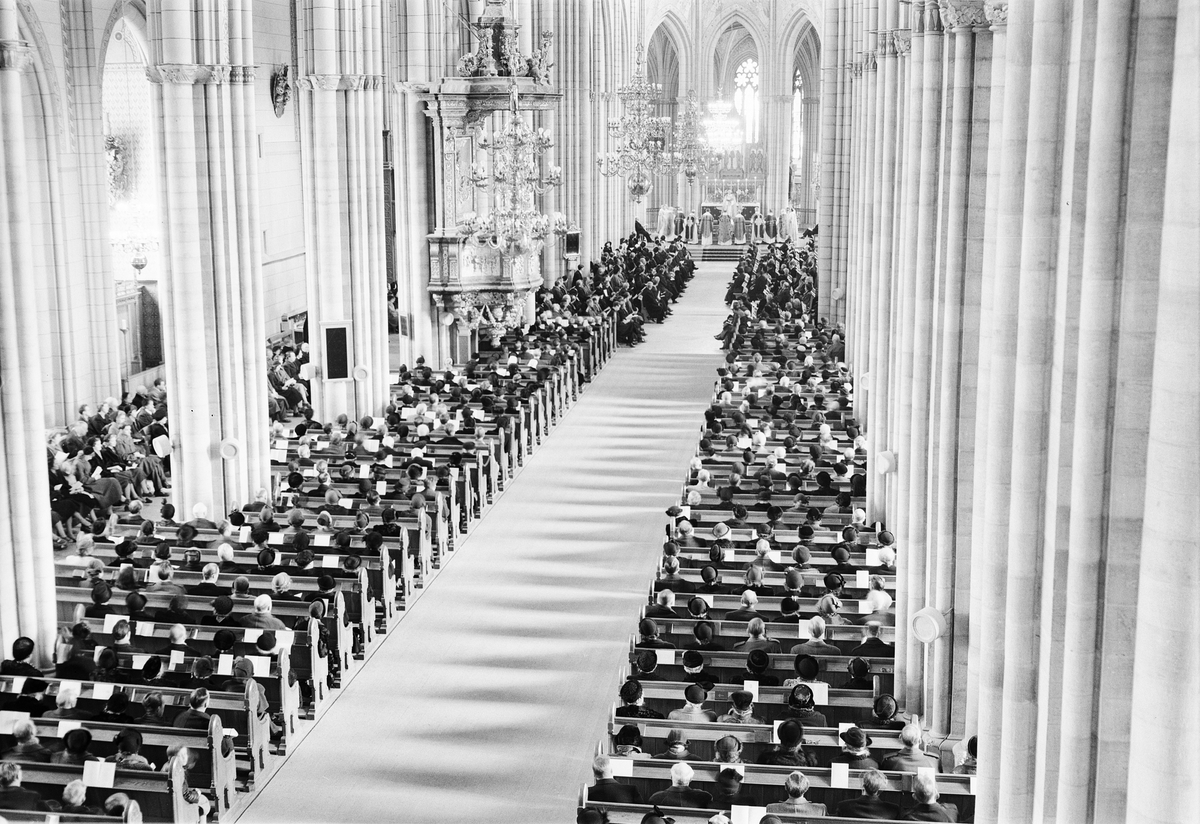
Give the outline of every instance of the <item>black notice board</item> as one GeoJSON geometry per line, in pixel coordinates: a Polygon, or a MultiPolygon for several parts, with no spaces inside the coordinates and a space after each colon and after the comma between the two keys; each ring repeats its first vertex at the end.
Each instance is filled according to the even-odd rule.
{"type": "Polygon", "coordinates": [[[348,379],[350,376],[348,326],[329,326],[325,328],[326,380],[333,380],[348,379]]]}

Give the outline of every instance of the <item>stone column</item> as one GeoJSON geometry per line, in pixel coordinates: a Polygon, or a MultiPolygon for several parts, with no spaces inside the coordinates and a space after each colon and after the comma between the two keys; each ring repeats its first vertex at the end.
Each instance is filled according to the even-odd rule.
{"type": "Polygon", "coordinates": [[[803,218],[805,224],[815,224],[817,220],[817,198],[815,186],[818,181],[815,157],[819,158],[821,151],[821,99],[818,93],[806,91],[802,106],[804,122],[804,156],[801,160],[802,168],[802,187],[801,200],[802,208],[808,210],[803,218]]]}
{"type": "Polygon", "coordinates": [[[1195,479],[1200,475],[1200,443],[1195,436],[1200,415],[1200,323],[1200,281],[1196,276],[1196,262],[1200,253],[1200,180],[1195,171],[1200,152],[1200,28],[1200,11],[1194,3],[1179,3],[1177,14],[1157,315],[1158,338],[1154,354],[1141,559],[1133,681],[1133,702],[1129,763],[1127,820],[1178,822],[1189,821],[1200,806],[1200,788],[1195,767],[1200,761],[1200,708],[1192,698],[1200,691],[1200,658],[1196,654],[1196,640],[1200,635],[1200,613],[1195,596],[1200,589],[1200,507],[1195,479]]]}
{"type": "Polygon", "coordinates": [[[1123,185],[1126,149],[1126,114],[1133,3],[1119,1],[1099,6],[1088,160],[1086,219],[1084,230],[1080,316],[1067,567],[1060,748],[1072,761],[1079,755],[1088,768],[1059,770],[1057,784],[1057,814],[1061,821],[1095,819],[1092,799],[1095,782],[1094,759],[1099,674],[1096,662],[1101,639],[1098,630],[1103,609],[1102,565],[1105,552],[1110,462],[1111,391],[1116,377],[1116,359],[1111,355],[1116,341],[1123,223],[1123,185]]]}
{"type": "MultiPolygon", "coordinates": [[[[937,503],[932,548],[935,565],[933,580],[933,606],[944,613],[955,607],[956,518],[960,380],[966,271],[966,253],[972,123],[975,29],[985,24],[982,0],[942,0],[943,17],[952,32],[953,68],[951,121],[948,126],[950,157],[948,179],[944,181],[947,202],[946,253],[942,287],[944,312],[942,317],[940,346],[937,448],[937,503]]],[[[950,734],[952,703],[951,665],[954,655],[954,634],[949,634],[933,643],[932,656],[929,722],[935,736],[944,737],[950,734]]]]}
{"type": "Polygon", "coordinates": [[[819,203],[820,242],[818,246],[818,316],[829,317],[832,307],[831,292],[839,278],[834,272],[838,259],[837,227],[841,220],[840,205],[836,192],[843,155],[840,143],[840,77],[842,70],[839,62],[841,54],[840,30],[841,14],[840,3],[834,2],[826,4],[822,42],[821,141],[821,189],[819,203]]]}
{"type": "Polygon", "coordinates": [[[887,516],[884,479],[874,469],[874,455],[887,447],[886,415],[889,403],[889,375],[891,339],[892,293],[894,289],[894,266],[895,190],[897,186],[897,106],[899,95],[899,60],[897,54],[897,3],[887,2],[880,36],[879,63],[882,109],[879,119],[880,165],[880,197],[878,205],[877,234],[872,263],[876,285],[872,293],[871,326],[874,333],[871,340],[870,377],[864,388],[871,398],[864,422],[869,439],[868,461],[867,508],[869,521],[884,520],[887,516]]]}
{"type": "Polygon", "coordinates": [[[253,64],[233,63],[253,54],[253,37],[245,2],[231,2],[225,10],[191,0],[163,0],[150,9],[151,70],[161,166],[164,251],[168,272],[162,283],[162,315],[172,443],[172,498],[182,514],[198,503],[208,504],[214,514],[268,484],[265,337],[261,291],[261,262],[256,193],[257,132],[253,107],[244,104],[254,73],[253,64]]]}
{"type": "Polygon", "coordinates": [[[0,648],[7,651],[16,638],[29,635],[37,644],[37,665],[49,665],[56,634],[56,602],[46,459],[37,284],[28,276],[33,267],[33,243],[27,207],[30,189],[27,176],[22,71],[30,70],[31,54],[18,29],[17,0],[0,0],[0,175],[0,442],[0,648]]]}
{"type": "Polygon", "coordinates": [[[990,95],[987,119],[988,139],[987,143],[985,212],[983,230],[976,405],[974,437],[974,464],[972,468],[972,512],[969,626],[967,680],[966,733],[975,732],[979,717],[979,685],[980,659],[983,630],[975,626],[983,612],[985,555],[983,551],[985,539],[985,505],[990,385],[990,372],[995,260],[1002,152],[1007,14],[1007,1],[985,0],[985,13],[991,29],[990,95]]]}
{"type": "Polygon", "coordinates": [[[389,378],[382,188],[382,14],[379,0],[355,0],[356,15],[345,15],[336,0],[307,0],[306,13],[312,22],[301,56],[302,127],[308,200],[308,319],[310,355],[313,364],[312,403],[318,420],[330,420],[343,412],[355,417],[378,414],[387,402],[389,378]],[[350,323],[349,352],[351,378],[336,380],[325,377],[324,323],[350,323]]]}
{"type": "MultiPolygon", "coordinates": [[[[910,20],[912,25],[906,94],[907,116],[903,144],[905,152],[901,221],[901,241],[900,280],[897,286],[897,346],[893,346],[893,363],[890,370],[895,382],[895,390],[889,393],[894,402],[892,443],[897,457],[891,527],[899,542],[897,576],[907,581],[911,562],[905,542],[909,515],[911,443],[911,412],[913,401],[914,287],[916,275],[916,247],[915,240],[921,159],[922,89],[923,80],[925,21],[920,8],[910,7],[910,20]]],[[[906,702],[908,678],[909,617],[911,610],[907,598],[898,598],[896,604],[896,643],[897,655],[895,680],[898,700],[906,702]]]]}
{"type": "Polygon", "coordinates": [[[1060,3],[1037,0],[1034,7],[1029,103],[1030,113],[1024,167],[1025,176],[1023,226],[1018,289],[1016,346],[1007,356],[1015,365],[1012,421],[1022,421],[1020,442],[1011,451],[1011,491],[1006,565],[1007,585],[1004,628],[1003,707],[1001,740],[999,820],[1006,821],[1033,818],[1035,760],[1011,757],[1013,753],[1037,751],[1038,693],[1038,647],[1031,643],[1044,625],[1039,604],[1039,565],[1052,548],[1046,548],[1043,520],[1045,513],[1050,415],[1050,376],[1056,313],[1055,291],[1059,209],[1065,99],[1064,64],[1067,35],[1065,12],[1060,3]]]}
{"type": "MultiPolygon", "coordinates": [[[[930,503],[925,493],[928,471],[930,392],[933,356],[931,332],[933,321],[935,253],[937,226],[937,205],[942,97],[942,74],[943,42],[941,16],[936,0],[927,0],[924,10],[923,63],[919,174],[915,223],[914,275],[912,283],[913,331],[911,394],[909,436],[902,471],[908,474],[907,517],[902,539],[906,565],[908,615],[922,608],[927,604],[927,512],[930,503]]],[[[925,713],[922,705],[924,650],[921,644],[910,641],[905,647],[907,674],[905,685],[907,712],[925,713]]]]}
{"type": "MultiPolygon", "coordinates": [[[[1005,54],[1004,105],[1002,118],[1000,174],[995,235],[994,287],[991,297],[990,354],[987,455],[975,477],[985,485],[981,532],[983,539],[979,553],[984,560],[980,583],[982,607],[972,613],[980,635],[979,713],[979,771],[977,779],[977,817],[982,823],[996,821],[1000,802],[1001,728],[998,717],[1004,694],[1005,601],[1007,592],[1007,561],[1014,421],[1011,406],[1000,400],[1011,398],[1014,392],[1018,286],[1021,252],[1026,153],[1025,148],[1029,117],[1030,66],[1033,31],[1032,4],[1018,3],[1009,8],[1005,54]]],[[[999,17],[993,10],[993,25],[999,17]]]]}
{"type": "Polygon", "coordinates": [[[1176,75],[1177,4],[1168,0],[1139,4],[1126,118],[1127,137],[1122,255],[1119,290],[1119,334],[1114,385],[1121,390],[1112,394],[1110,458],[1103,580],[1103,623],[1097,628],[1103,641],[1096,664],[1101,677],[1095,691],[1096,733],[1093,808],[1120,821],[1126,818],[1128,799],[1125,783],[1104,780],[1105,776],[1126,775],[1131,766],[1131,730],[1134,695],[1135,656],[1140,564],[1145,526],[1149,427],[1146,399],[1152,397],[1156,339],[1174,343],[1174,330],[1159,331],[1157,324],[1161,258],[1167,250],[1163,229],[1169,170],[1169,146],[1178,134],[1171,124],[1172,108],[1164,102],[1165,90],[1185,75],[1176,75]]]}

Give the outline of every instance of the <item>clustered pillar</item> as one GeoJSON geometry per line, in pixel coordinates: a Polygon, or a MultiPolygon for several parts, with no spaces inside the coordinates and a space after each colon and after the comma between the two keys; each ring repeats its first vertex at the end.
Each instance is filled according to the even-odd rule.
{"type": "Polygon", "coordinates": [[[171,436],[172,497],[183,514],[196,504],[205,504],[217,513],[233,501],[242,501],[268,483],[266,341],[261,276],[261,253],[257,195],[257,132],[253,94],[254,66],[252,10],[250,0],[232,0],[222,9],[201,0],[164,0],[150,5],[151,77],[162,164],[160,172],[167,271],[161,293],[171,436]]]}
{"type": "Polygon", "coordinates": [[[302,136],[305,162],[308,286],[308,327],[312,377],[312,404],[318,420],[330,420],[343,413],[355,418],[380,413],[388,401],[389,367],[384,217],[383,144],[384,46],[388,21],[380,0],[307,0],[301,13],[305,41],[301,50],[302,136]],[[348,325],[346,377],[334,377],[329,369],[331,358],[337,359],[341,353],[326,351],[325,331],[328,325],[348,325]]]}
{"type": "Polygon", "coordinates": [[[0,649],[7,650],[18,636],[27,635],[38,641],[38,665],[48,665],[55,638],[55,592],[53,558],[47,548],[52,544],[44,431],[45,414],[42,390],[36,283],[33,277],[32,240],[27,205],[30,193],[27,173],[21,72],[29,70],[31,54],[19,35],[17,0],[0,0],[0,157],[0,649]]]}
{"type": "Polygon", "coordinates": [[[847,361],[859,377],[860,411],[869,443],[868,507],[898,538],[900,592],[897,599],[896,698],[946,746],[978,735],[977,820],[1187,820],[1199,806],[1200,714],[1186,697],[1200,692],[1199,552],[1200,308],[1196,262],[1200,257],[1198,23],[1195,5],[1176,0],[1093,2],[974,0],[827,0],[824,17],[822,105],[820,315],[848,325],[847,361]],[[911,614],[929,605],[946,615],[950,629],[926,647],[909,632],[911,614]]]}

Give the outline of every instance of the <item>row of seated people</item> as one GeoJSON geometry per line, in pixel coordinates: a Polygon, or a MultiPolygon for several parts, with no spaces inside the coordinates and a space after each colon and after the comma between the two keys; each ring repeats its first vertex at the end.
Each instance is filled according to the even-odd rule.
{"type": "MultiPolygon", "coordinates": [[[[0,663],[0,810],[44,811],[58,814],[127,816],[131,813],[161,820],[178,819],[181,808],[202,821],[215,806],[227,809],[233,792],[234,762],[239,734],[233,723],[252,730],[251,716],[266,724],[267,701],[247,657],[236,657],[229,678],[198,680],[198,669],[167,675],[158,656],[128,683],[113,684],[117,661],[110,648],[96,649],[98,665],[91,673],[66,669],[71,678],[47,677],[29,663],[36,646],[30,638],[20,638],[13,644],[12,657],[0,663]],[[128,773],[163,772],[163,781],[149,783],[128,773]],[[105,667],[111,667],[110,680],[103,681],[105,667]]],[[[85,632],[73,639],[80,651],[91,647],[85,632]]]]}
{"type": "Polygon", "coordinates": [[[599,308],[610,308],[616,315],[618,341],[631,346],[644,339],[644,325],[649,322],[662,323],[694,274],[694,262],[681,240],[668,241],[653,238],[639,227],[615,246],[609,242],[602,248],[600,260],[590,263],[589,278],[580,267],[557,292],[549,296],[551,312],[573,311],[577,314],[588,314],[599,308]]]}
{"type": "MultiPolygon", "coordinates": [[[[387,577],[387,555],[380,570],[376,551],[392,546],[407,547],[412,512],[431,510],[422,499],[441,500],[458,455],[471,452],[471,435],[486,437],[505,426],[507,414],[526,422],[516,446],[532,449],[610,354],[616,338],[612,325],[548,323],[508,338],[442,383],[420,360],[411,372],[404,368],[382,420],[317,422],[301,400],[295,455],[274,493],[261,489],[255,501],[214,522],[203,505],[197,505],[188,523],[178,523],[170,504],[156,521],[143,518],[136,502],[110,506],[74,556],[59,560],[58,585],[67,607],[76,607],[72,624],[60,608],[60,634],[53,685],[68,685],[50,696],[34,674],[16,675],[5,693],[16,707],[1,711],[84,724],[71,741],[121,722],[176,729],[186,713],[205,714],[207,695],[215,696],[228,725],[238,723],[252,693],[263,697],[262,713],[273,739],[285,720],[276,714],[278,695],[295,676],[287,659],[305,643],[319,650],[325,629],[319,620],[333,593],[356,586],[360,565],[387,577]],[[369,489],[358,471],[364,458],[371,465],[369,489]],[[378,481],[387,479],[395,489],[380,489],[378,481]],[[84,699],[74,694],[76,684],[83,684],[84,699]]],[[[94,753],[123,746],[121,730],[110,730],[94,753]]],[[[280,359],[296,372],[304,353],[282,352],[280,359]]],[[[227,739],[243,755],[246,733],[230,732],[227,739]]],[[[215,781],[195,804],[222,795],[215,781]]],[[[32,648],[11,659],[15,667],[32,659],[32,648]]],[[[273,438],[284,434],[286,421],[273,423],[273,438]]],[[[66,752],[65,742],[47,749],[66,752]]]]}
{"type": "Polygon", "coordinates": [[[90,532],[96,522],[104,519],[117,507],[128,502],[145,502],[170,490],[169,467],[170,438],[167,429],[167,400],[165,382],[159,378],[150,390],[140,385],[124,402],[110,397],[98,406],[84,404],[79,407],[77,420],[50,434],[47,444],[52,526],[55,548],[64,548],[90,532]]]}
{"type": "Polygon", "coordinates": [[[739,260],[726,292],[726,302],[731,303],[736,298],[740,298],[767,317],[774,317],[781,307],[794,307],[811,314],[815,308],[817,284],[816,272],[817,258],[815,238],[810,235],[797,240],[789,238],[780,243],[770,243],[752,253],[748,250],[739,260]]]}
{"type": "Polygon", "coordinates": [[[580,820],[606,820],[607,805],[642,805],[645,822],[664,820],[680,810],[696,809],[702,820],[760,822],[772,814],[948,821],[969,820],[974,806],[969,785],[943,772],[917,719],[903,719],[892,695],[896,546],[887,530],[867,524],[863,506],[865,450],[853,418],[852,378],[839,359],[840,338],[826,337],[792,301],[780,312],[771,299],[796,279],[785,254],[748,252],[727,295],[733,310],[720,337],[729,350],[679,504],[668,510],[667,542],[630,653],[630,666],[610,721],[610,738],[595,766],[597,783],[583,790],[580,820]],[[780,485],[792,499],[793,521],[773,497],[780,485]]]}

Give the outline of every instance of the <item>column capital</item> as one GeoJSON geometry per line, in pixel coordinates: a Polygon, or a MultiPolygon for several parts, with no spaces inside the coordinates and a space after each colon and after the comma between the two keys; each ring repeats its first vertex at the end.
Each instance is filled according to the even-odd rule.
{"type": "Polygon", "coordinates": [[[32,52],[26,42],[18,40],[0,40],[0,70],[13,70],[21,73],[32,64],[32,52]]]}
{"type": "Polygon", "coordinates": [[[986,0],[984,10],[985,16],[990,25],[993,30],[1007,27],[1009,0],[986,0]]]}
{"type": "Polygon", "coordinates": [[[901,57],[908,56],[911,50],[911,45],[912,31],[909,29],[899,29],[892,32],[892,38],[896,54],[901,57]]]}
{"type": "Polygon", "coordinates": [[[235,65],[230,67],[230,71],[229,82],[237,84],[253,84],[256,74],[256,67],[252,65],[239,66],[235,65]]]}
{"type": "Polygon", "coordinates": [[[877,56],[884,58],[894,57],[896,54],[893,36],[894,32],[891,30],[881,30],[878,34],[878,43],[877,56]]]}
{"type": "Polygon", "coordinates": [[[940,6],[942,18],[948,29],[956,31],[973,29],[986,29],[988,25],[984,0],[940,0],[940,6]]]}
{"type": "Polygon", "coordinates": [[[942,13],[945,4],[939,0],[926,0],[924,10],[924,29],[925,33],[934,34],[940,34],[944,32],[942,13]]]}
{"type": "Polygon", "coordinates": [[[863,67],[863,72],[873,72],[877,70],[876,54],[874,50],[864,52],[863,67]]]}

